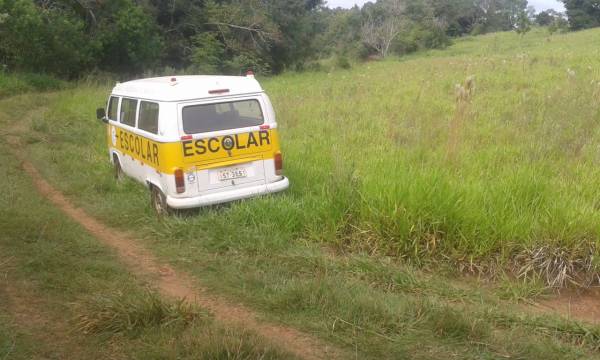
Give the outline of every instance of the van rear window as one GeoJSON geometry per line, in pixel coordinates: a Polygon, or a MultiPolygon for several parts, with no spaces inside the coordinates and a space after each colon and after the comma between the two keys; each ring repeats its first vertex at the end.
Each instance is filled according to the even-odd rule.
{"type": "Polygon", "coordinates": [[[183,108],[182,117],[183,129],[186,134],[191,134],[232,129],[255,126],[263,124],[263,116],[260,104],[257,100],[241,100],[229,102],[187,106],[183,108]]]}

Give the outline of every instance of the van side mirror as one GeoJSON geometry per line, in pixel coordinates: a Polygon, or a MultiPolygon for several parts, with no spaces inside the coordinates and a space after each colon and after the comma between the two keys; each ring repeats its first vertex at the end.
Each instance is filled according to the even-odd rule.
{"type": "Polygon", "coordinates": [[[106,123],[107,122],[105,109],[103,108],[98,108],[96,111],[96,113],[97,119],[101,120],[106,123]]]}

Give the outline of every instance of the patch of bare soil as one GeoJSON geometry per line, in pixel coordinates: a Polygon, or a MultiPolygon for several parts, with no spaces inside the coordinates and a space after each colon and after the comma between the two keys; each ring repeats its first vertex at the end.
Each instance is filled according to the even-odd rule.
{"type": "MultiPolygon", "coordinates": [[[[179,299],[183,298],[204,308],[213,313],[216,319],[224,325],[243,328],[253,331],[284,350],[304,359],[318,359],[347,358],[341,350],[326,344],[314,337],[289,327],[269,323],[259,320],[256,314],[251,310],[243,306],[209,293],[206,289],[200,286],[186,273],[177,271],[167,264],[161,262],[146,249],[132,236],[108,227],[89,215],[84,210],[73,205],[62,193],[51,186],[39,173],[36,168],[19,153],[15,152],[15,156],[22,162],[22,166],[25,171],[32,179],[38,191],[56,206],[100,241],[115,250],[122,261],[137,276],[148,278],[164,296],[179,299]]],[[[8,138],[9,142],[17,140],[8,138]]]]}
{"type": "Polygon", "coordinates": [[[569,319],[595,324],[600,324],[600,288],[594,288],[585,290],[573,290],[571,289],[563,290],[558,294],[548,299],[540,301],[536,304],[536,309],[542,312],[549,312],[561,315],[569,319]]]}

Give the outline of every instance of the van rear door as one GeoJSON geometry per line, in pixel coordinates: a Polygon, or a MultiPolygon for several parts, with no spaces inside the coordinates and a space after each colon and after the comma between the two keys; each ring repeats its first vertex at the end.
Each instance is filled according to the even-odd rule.
{"type": "Polygon", "coordinates": [[[199,193],[212,192],[223,188],[251,186],[265,183],[265,173],[263,159],[265,153],[269,153],[272,147],[271,132],[265,124],[264,107],[260,96],[213,100],[209,102],[182,104],[180,106],[183,157],[186,164],[193,165],[197,181],[199,193]]]}

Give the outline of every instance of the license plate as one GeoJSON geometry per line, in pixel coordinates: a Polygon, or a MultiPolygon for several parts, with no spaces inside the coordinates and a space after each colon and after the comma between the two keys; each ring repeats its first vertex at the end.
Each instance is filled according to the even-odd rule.
{"type": "Polygon", "coordinates": [[[221,181],[225,181],[234,179],[248,177],[247,172],[245,168],[231,168],[233,169],[228,169],[220,170],[218,173],[218,179],[221,181]]]}

